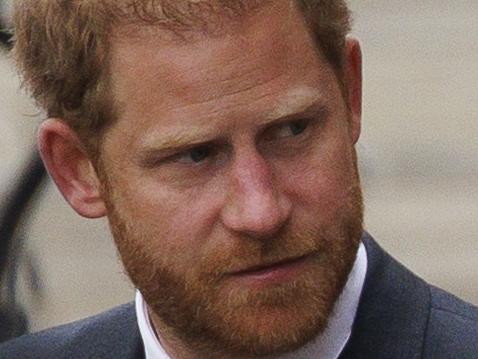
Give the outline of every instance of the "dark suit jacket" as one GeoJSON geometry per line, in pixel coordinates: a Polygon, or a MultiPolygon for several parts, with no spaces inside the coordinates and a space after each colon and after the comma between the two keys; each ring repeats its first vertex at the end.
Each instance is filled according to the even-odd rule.
{"type": "MultiPolygon", "coordinates": [[[[426,283],[393,259],[378,246],[366,233],[363,238],[367,250],[368,268],[364,287],[350,340],[340,358],[345,359],[413,359],[417,358],[438,359],[478,359],[478,309],[441,290],[426,283]]],[[[130,303],[91,318],[31,335],[21,337],[0,346],[0,359],[84,359],[88,358],[103,359],[143,359],[144,355],[140,336],[136,321],[134,305],[130,303]]]]}

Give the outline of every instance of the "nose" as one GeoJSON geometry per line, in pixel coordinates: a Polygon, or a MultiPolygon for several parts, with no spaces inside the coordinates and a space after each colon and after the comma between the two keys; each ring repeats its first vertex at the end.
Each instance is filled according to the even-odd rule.
{"type": "Polygon", "coordinates": [[[281,190],[279,184],[274,181],[272,170],[261,155],[256,151],[251,151],[236,156],[228,175],[229,183],[229,190],[227,201],[222,210],[222,220],[225,226],[235,232],[257,239],[265,239],[275,234],[288,220],[291,210],[291,205],[287,197],[281,190]]]}

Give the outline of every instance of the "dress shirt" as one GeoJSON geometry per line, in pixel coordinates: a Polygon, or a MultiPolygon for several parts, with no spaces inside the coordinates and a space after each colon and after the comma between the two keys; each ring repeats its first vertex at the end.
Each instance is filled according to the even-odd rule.
{"type": "MultiPolygon", "coordinates": [[[[350,337],[353,323],[357,310],[361,292],[364,284],[367,267],[367,255],[364,245],[361,243],[359,247],[356,259],[345,286],[336,303],[335,308],[330,317],[326,329],[316,338],[301,348],[293,352],[277,356],[273,359],[308,359],[312,358],[331,359],[337,359],[347,343],[350,337]]],[[[152,326],[149,316],[146,303],[138,289],[136,295],[135,304],[138,323],[141,336],[144,344],[146,359],[172,359],[165,351],[152,326]]]]}

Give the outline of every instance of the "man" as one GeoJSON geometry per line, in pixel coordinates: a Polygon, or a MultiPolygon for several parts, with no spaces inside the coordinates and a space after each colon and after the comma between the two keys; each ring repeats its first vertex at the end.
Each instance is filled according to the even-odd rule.
{"type": "Polygon", "coordinates": [[[80,214],[88,218],[107,217],[125,268],[138,292],[135,306],[124,306],[97,317],[16,340],[0,347],[2,358],[474,358],[478,351],[478,309],[424,283],[384,253],[362,229],[362,201],[354,146],[360,135],[361,107],[361,53],[358,41],[348,36],[349,12],[341,0],[67,1],[22,0],[16,6],[16,58],[25,80],[38,102],[50,114],[39,130],[39,145],[46,167],[67,201],[80,214]]]}

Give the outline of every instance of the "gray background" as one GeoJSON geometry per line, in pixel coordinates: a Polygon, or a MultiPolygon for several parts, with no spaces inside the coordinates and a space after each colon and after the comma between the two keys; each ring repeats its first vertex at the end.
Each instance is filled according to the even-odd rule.
{"type": "MultiPolygon", "coordinates": [[[[478,220],[478,180],[478,0],[353,0],[350,4],[355,14],[354,34],[361,39],[364,53],[364,108],[362,136],[358,146],[365,195],[366,213],[366,227],[383,247],[424,278],[478,305],[478,220]]],[[[37,205],[33,206],[27,226],[28,234],[28,250],[38,262],[44,287],[43,299],[30,297],[25,285],[20,298],[30,311],[33,331],[77,319],[133,299],[134,291],[122,272],[104,220],[86,220],[75,214],[65,203],[56,189],[51,184],[45,188],[37,205]]],[[[35,129],[41,114],[18,89],[18,82],[6,54],[0,54],[0,134],[0,199],[4,198],[33,145],[35,129]]]]}

